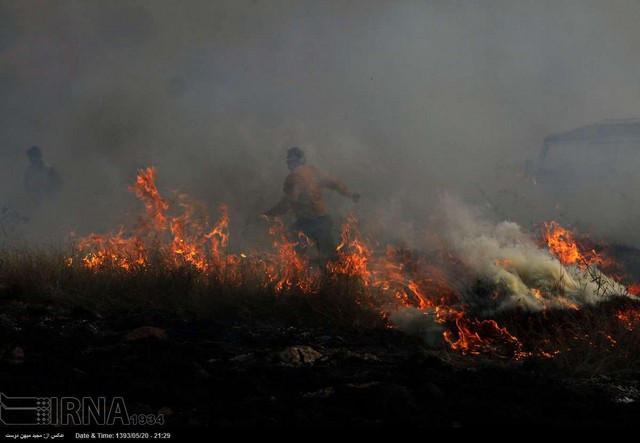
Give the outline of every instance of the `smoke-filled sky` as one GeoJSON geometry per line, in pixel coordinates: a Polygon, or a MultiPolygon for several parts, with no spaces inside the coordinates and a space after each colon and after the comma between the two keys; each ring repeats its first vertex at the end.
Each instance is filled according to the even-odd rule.
{"type": "MultiPolygon", "coordinates": [[[[351,211],[385,231],[399,230],[399,236],[421,230],[441,190],[462,194],[468,200],[499,207],[500,217],[522,217],[508,203],[519,194],[500,194],[520,178],[524,161],[538,157],[545,136],[607,119],[640,117],[640,3],[635,0],[621,1],[271,1],[161,1],[66,1],[0,0],[0,157],[2,161],[1,202],[25,212],[21,179],[27,161],[24,151],[37,144],[65,181],[57,213],[66,228],[83,233],[108,229],[137,204],[127,189],[138,167],[157,166],[161,191],[181,190],[207,203],[213,209],[222,202],[229,203],[233,224],[260,227],[258,215],[279,200],[286,171],[285,149],[296,144],[306,149],[310,162],[329,174],[339,177],[364,196],[358,205],[337,196],[326,197],[336,218],[351,211]]],[[[640,200],[640,191],[629,189],[630,198],[640,200]]],[[[595,216],[593,211],[577,214],[575,218],[595,216]]],[[[608,221],[603,230],[617,230],[608,221]]],[[[577,201],[589,201],[589,196],[576,196],[577,201]]]]}

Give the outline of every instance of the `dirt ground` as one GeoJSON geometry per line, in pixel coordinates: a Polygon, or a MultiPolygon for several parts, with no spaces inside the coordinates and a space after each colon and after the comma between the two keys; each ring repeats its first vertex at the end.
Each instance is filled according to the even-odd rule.
{"type": "Polygon", "coordinates": [[[552,362],[535,359],[513,362],[462,355],[443,349],[428,349],[419,339],[388,329],[336,335],[323,330],[294,328],[271,324],[246,326],[230,323],[177,320],[163,313],[114,313],[104,316],[83,309],[21,303],[20,299],[4,292],[0,305],[0,330],[2,358],[0,365],[0,391],[8,396],[28,396],[123,397],[129,413],[164,414],[166,423],[154,431],[177,427],[304,426],[341,426],[380,427],[396,425],[457,427],[517,425],[602,426],[636,425],[640,410],[637,386],[640,374],[585,379],[565,378],[555,371],[552,362]]]}

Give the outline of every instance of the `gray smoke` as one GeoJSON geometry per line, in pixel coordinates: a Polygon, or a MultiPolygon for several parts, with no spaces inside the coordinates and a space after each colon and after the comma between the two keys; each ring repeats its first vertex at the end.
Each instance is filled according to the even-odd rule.
{"type": "MultiPolygon", "coordinates": [[[[444,247],[465,267],[449,271],[465,274],[452,275],[449,284],[460,296],[461,300],[474,315],[490,317],[500,311],[518,311],[537,312],[549,309],[578,309],[586,305],[596,304],[615,296],[630,296],[625,287],[592,265],[585,267],[574,265],[564,265],[546,249],[537,245],[530,233],[524,232],[518,224],[509,221],[491,222],[476,208],[470,207],[454,196],[443,195],[438,208],[441,215],[440,229],[444,247]],[[459,282],[478,281],[493,290],[486,294],[473,293],[471,297],[467,297],[470,288],[459,282]]],[[[405,307],[391,313],[389,320],[400,330],[423,337],[426,342],[433,346],[441,342],[443,327],[437,320],[434,309],[421,310],[411,307],[405,307]]],[[[437,305],[441,294],[426,294],[437,305]]]]}
{"type": "MultiPolygon", "coordinates": [[[[0,0],[0,104],[2,172],[0,202],[31,218],[21,233],[26,240],[53,241],[72,229],[82,235],[92,231],[105,232],[135,219],[139,206],[127,189],[139,167],[157,166],[161,193],[179,188],[214,208],[224,202],[229,204],[234,247],[258,241],[265,227],[257,216],[279,199],[285,174],[284,151],[293,144],[305,147],[312,162],[325,172],[342,178],[363,197],[358,205],[332,195],[327,200],[336,219],[352,211],[381,239],[419,245],[425,220],[432,214],[438,190],[447,189],[490,206],[497,214],[526,224],[560,216],[597,227],[602,236],[616,233],[616,239],[635,241],[636,230],[621,222],[634,207],[621,202],[617,212],[606,206],[607,222],[598,224],[601,204],[586,194],[572,196],[574,215],[548,195],[533,191],[522,174],[525,160],[537,158],[546,135],[610,118],[640,116],[640,59],[634,55],[640,44],[640,4],[634,1],[532,1],[528,2],[376,1],[173,1],[155,0],[94,2],[70,1],[0,0]],[[38,144],[65,181],[60,199],[43,209],[25,205],[21,177],[26,164],[25,149],[38,144]]],[[[626,190],[635,200],[636,190],[626,190]]]]}
{"type": "MultiPolygon", "coordinates": [[[[520,226],[514,222],[504,221],[493,223],[483,220],[480,214],[451,196],[444,196],[441,206],[446,228],[445,243],[451,252],[462,261],[472,276],[487,282],[499,292],[497,309],[507,309],[520,308],[531,311],[537,311],[549,308],[562,308],[596,303],[616,295],[626,295],[626,289],[593,266],[582,268],[576,265],[563,266],[558,259],[552,256],[548,250],[537,245],[530,234],[523,232],[520,226]]],[[[476,300],[476,302],[494,304],[488,300],[476,300]]]]}

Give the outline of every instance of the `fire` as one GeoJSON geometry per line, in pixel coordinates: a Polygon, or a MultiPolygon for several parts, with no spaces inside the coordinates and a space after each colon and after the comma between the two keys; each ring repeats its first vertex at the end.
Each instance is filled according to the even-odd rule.
{"type": "MultiPolygon", "coordinates": [[[[190,226],[189,224],[196,210],[195,206],[187,202],[183,201],[184,215],[173,218],[169,221],[170,231],[173,236],[171,247],[172,255],[179,265],[186,263],[192,264],[195,268],[203,271],[207,269],[207,265],[203,242],[199,241],[197,237],[201,232],[202,228],[198,225],[190,226]]],[[[185,196],[181,198],[185,201],[185,196]]]]}
{"type": "Polygon", "coordinates": [[[134,192],[137,197],[144,202],[148,216],[156,229],[160,231],[166,229],[166,223],[167,219],[165,213],[168,210],[169,206],[166,202],[160,195],[155,184],[156,172],[155,167],[150,167],[140,171],[137,177],[136,182],[130,189],[134,192]]]}
{"type": "Polygon", "coordinates": [[[640,324],[640,310],[635,308],[629,307],[628,308],[617,310],[617,318],[623,325],[628,331],[633,331],[637,329],[640,324]]]}
{"type": "MultiPolygon", "coordinates": [[[[356,217],[349,215],[343,225],[335,257],[329,260],[313,259],[313,241],[300,232],[292,237],[280,218],[267,219],[272,223],[268,230],[272,243],[272,251],[230,253],[229,218],[227,205],[220,205],[218,219],[211,223],[207,209],[184,194],[172,199],[164,199],[156,185],[156,170],[151,167],[140,171],[131,190],[144,205],[145,213],[131,230],[120,229],[112,235],[91,234],[79,240],[76,256],[67,258],[67,266],[79,266],[98,272],[108,269],[137,272],[156,265],[173,268],[189,268],[216,281],[242,288],[247,275],[260,287],[282,295],[293,292],[312,296],[318,294],[325,282],[348,282],[368,297],[367,305],[378,311],[386,320],[393,311],[410,308],[429,315],[442,329],[442,338],[451,349],[468,355],[489,354],[505,358],[521,359],[533,355],[550,358],[559,351],[546,349],[528,351],[518,337],[494,320],[474,313],[459,286],[452,282],[465,266],[443,247],[429,256],[387,244],[382,253],[376,252],[375,243],[363,235],[356,217]]],[[[569,232],[555,222],[546,223],[544,236],[550,252],[564,265],[574,265],[583,268],[604,262],[599,255],[580,246],[569,232]]],[[[544,288],[531,288],[531,295],[545,309],[551,305],[578,310],[579,306],[561,294],[552,295],[544,288]]],[[[617,317],[628,330],[635,330],[640,324],[640,314],[636,309],[619,310],[617,317]]],[[[520,266],[520,262],[502,256],[490,263],[508,272],[520,266]]],[[[488,287],[486,298],[497,304],[503,295],[499,287],[488,287]]],[[[629,285],[628,293],[640,293],[640,285],[629,285]]]]}
{"type": "Polygon", "coordinates": [[[570,232],[561,227],[557,222],[553,221],[544,224],[545,228],[544,237],[551,253],[560,260],[562,264],[567,265],[579,263],[582,263],[584,259],[578,250],[577,246],[570,232]]]}
{"type": "Polygon", "coordinates": [[[512,357],[518,359],[531,355],[531,353],[524,351],[522,343],[514,336],[508,332],[507,328],[499,326],[495,320],[471,320],[466,317],[464,312],[460,311],[453,314],[452,317],[457,330],[454,332],[448,330],[444,332],[444,339],[450,345],[452,349],[457,350],[464,354],[469,354],[476,355],[484,353],[490,353],[499,357],[506,358],[512,357]]]}
{"type": "Polygon", "coordinates": [[[269,229],[269,233],[272,237],[273,241],[273,246],[276,254],[270,258],[267,267],[267,272],[269,283],[273,284],[276,292],[289,291],[295,287],[305,293],[312,293],[313,279],[309,272],[309,264],[307,259],[298,253],[296,249],[301,245],[308,246],[312,242],[303,234],[298,232],[298,242],[290,241],[287,237],[283,222],[280,218],[276,217],[273,224],[269,229]]]}
{"type": "Polygon", "coordinates": [[[183,210],[181,215],[168,216],[170,205],[160,194],[155,183],[156,175],[155,169],[151,167],[140,171],[135,183],[130,189],[145,205],[146,217],[139,218],[137,226],[128,233],[122,227],[117,233],[110,235],[91,234],[78,242],[78,250],[84,254],[81,260],[85,267],[96,270],[108,267],[114,267],[129,271],[147,267],[151,261],[151,257],[170,266],[192,266],[199,271],[208,272],[229,262],[233,262],[235,258],[226,256],[228,233],[228,217],[225,205],[220,208],[222,215],[214,227],[210,226],[205,208],[201,205],[191,201],[186,195],[178,195],[179,207],[183,210]]]}
{"type": "Polygon", "coordinates": [[[227,205],[224,204],[219,207],[221,215],[218,221],[210,232],[204,235],[209,242],[211,259],[215,265],[222,266],[225,261],[224,258],[225,257],[228,244],[229,235],[228,231],[229,221],[228,210],[227,205]]]}
{"type": "Polygon", "coordinates": [[[431,303],[417,279],[419,279],[415,268],[420,264],[412,256],[411,252],[404,249],[387,245],[384,255],[374,257],[371,261],[371,271],[369,275],[371,287],[376,288],[395,297],[403,306],[414,306],[420,309],[426,309],[432,307],[431,303]]]}
{"type": "Polygon", "coordinates": [[[604,264],[604,259],[593,249],[586,251],[575,241],[571,232],[561,226],[555,220],[544,224],[544,228],[543,236],[550,252],[564,265],[576,265],[584,268],[590,266],[604,264]]]}
{"type": "Polygon", "coordinates": [[[640,284],[635,283],[628,286],[627,287],[627,291],[632,295],[639,296],[640,294],[640,284]]]}
{"type": "Polygon", "coordinates": [[[129,271],[139,268],[144,268],[147,264],[148,260],[142,242],[136,237],[123,238],[125,232],[121,229],[118,233],[112,236],[105,236],[93,234],[79,241],[78,248],[88,252],[82,259],[84,266],[91,269],[99,269],[107,267],[117,267],[129,271]]]}
{"type": "Polygon", "coordinates": [[[342,227],[341,242],[336,249],[339,259],[328,264],[328,268],[331,274],[336,275],[346,275],[359,277],[365,285],[369,285],[371,277],[371,273],[368,268],[368,265],[371,260],[373,252],[371,248],[362,240],[358,227],[358,221],[353,215],[349,215],[342,227]]]}

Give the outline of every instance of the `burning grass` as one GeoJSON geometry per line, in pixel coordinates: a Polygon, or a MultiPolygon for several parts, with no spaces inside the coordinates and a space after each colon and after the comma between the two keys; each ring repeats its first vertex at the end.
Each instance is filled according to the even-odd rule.
{"type": "Polygon", "coordinates": [[[392,328],[419,335],[428,346],[442,352],[470,356],[481,356],[503,362],[546,360],[571,373],[596,374],[637,370],[640,304],[619,280],[604,273],[598,267],[610,266],[603,256],[582,247],[572,234],[554,222],[545,225],[542,247],[510,222],[493,225],[469,220],[469,215],[456,209],[450,215],[451,234],[435,252],[419,253],[389,245],[381,252],[361,233],[356,217],[346,218],[335,257],[325,261],[314,260],[302,252],[312,241],[301,234],[292,239],[279,218],[270,221],[271,250],[230,251],[227,206],[220,206],[217,220],[210,223],[207,209],[180,194],[176,210],[161,195],[156,186],[154,168],[143,169],[131,189],[144,205],[145,213],[131,229],[122,228],[110,235],[89,235],[76,241],[69,251],[3,251],[0,288],[5,297],[36,303],[78,307],[109,315],[148,315],[151,322],[154,313],[223,324],[266,324],[321,329],[332,333],[392,328]]]}
{"type": "MultiPolygon", "coordinates": [[[[366,285],[362,279],[344,275],[339,279],[324,278],[316,285],[316,292],[308,294],[295,285],[285,291],[276,291],[276,285],[265,285],[264,276],[254,274],[250,269],[243,271],[242,285],[233,284],[217,275],[205,275],[195,267],[150,266],[132,271],[114,267],[99,272],[80,266],[69,266],[63,253],[52,251],[37,252],[4,251],[0,279],[0,298],[5,312],[26,305],[36,309],[47,307],[88,310],[100,316],[134,316],[150,324],[157,315],[192,321],[204,321],[222,325],[268,325],[284,328],[291,326],[335,334],[346,332],[365,332],[394,327],[386,313],[381,313],[378,302],[371,301],[382,296],[383,290],[366,285]]],[[[452,353],[472,359],[504,363],[524,361],[546,361],[545,367],[583,376],[618,373],[636,373],[640,368],[640,302],[624,296],[578,309],[552,309],[536,312],[504,311],[488,319],[471,310],[429,315],[442,316],[435,332],[441,339],[432,340],[429,347],[444,355],[452,353]]],[[[423,317],[428,312],[415,309],[423,317]]]]}

